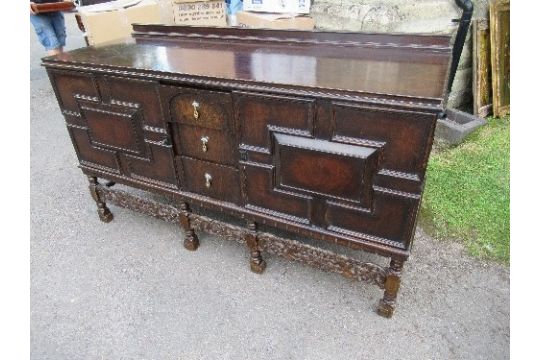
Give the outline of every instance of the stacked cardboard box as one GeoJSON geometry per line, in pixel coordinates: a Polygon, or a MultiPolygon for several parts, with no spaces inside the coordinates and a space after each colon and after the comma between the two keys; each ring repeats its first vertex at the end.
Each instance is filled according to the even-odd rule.
{"type": "Polygon", "coordinates": [[[217,26],[227,26],[226,13],[226,8],[224,0],[212,0],[208,1],[194,0],[172,0],[172,12],[174,20],[174,24],[181,25],[217,26]]]}
{"type": "Polygon", "coordinates": [[[238,26],[256,28],[285,29],[310,30],[314,30],[314,19],[304,14],[309,14],[311,4],[309,0],[243,0],[243,11],[236,13],[236,22],[238,26]]]}
{"type": "MultiPolygon", "coordinates": [[[[208,26],[227,26],[226,4],[224,0],[119,0],[88,6],[80,6],[78,10],[84,29],[86,38],[89,45],[96,45],[121,41],[130,37],[133,23],[148,24],[166,24],[208,26]]],[[[242,27],[284,29],[314,30],[314,20],[304,14],[309,14],[310,6],[310,0],[243,0],[243,11],[236,12],[236,24],[242,27]]]]}
{"type": "Polygon", "coordinates": [[[246,11],[258,12],[275,13],[288,13],[305,14],[309,14],[311,5],[310,0],[243,0],[243,10],[246,11]]]}
{"type": "Polygon", "coordinates": [[[131,24],[136,23],[146,24],[155,23],[160,23],[160,18],[159,7],[155,1],[147,0],[120,0],[100,4],[80,7],[78,9],[85,31],[85,35],[89,45],[97,45],[112,42],[116,42],[130,37],[132,30],[131,24]]]}

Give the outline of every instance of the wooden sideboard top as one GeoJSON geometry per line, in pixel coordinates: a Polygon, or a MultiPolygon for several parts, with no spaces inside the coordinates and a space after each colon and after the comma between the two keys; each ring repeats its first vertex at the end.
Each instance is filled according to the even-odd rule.
{"type": "Polygon", "coordinates": [[[404,101],[423,103],[435,107],[441,107],[445,97],[446,80],[451,58],[450,36],[346,33],[200,27],[156,25],[134,25],[133,39],[122,43],[79,49],[43,59],[43,64],[70,67],[77,70],[92,69],[107,69],[113,72],[134,71],[163,78],[175,76],[187,76],[216,81],[230,81],[248,85],[296,87],[318,92],[333,91],[344,91],[353,95],[392,98],[396,97],[404,101]]]}

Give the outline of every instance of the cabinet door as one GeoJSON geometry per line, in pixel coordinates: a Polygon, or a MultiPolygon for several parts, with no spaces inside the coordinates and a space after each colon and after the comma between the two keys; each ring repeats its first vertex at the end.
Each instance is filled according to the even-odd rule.
{"type": "Polygon", "coordinates": [[[165,125],[160,105],[157,83],[149,81],[117,77],[101,76],[85,73],[58,71],[50,71],[49,75],[57,96],[60,107],[66,119],[68,129],[81,164],[87,167],[94,168],[162,186],[179,188],[173,160],[173,153],[169,132],[165,125]]]}
{"type": "Polygon", "coordinates": [[[240,143],[244,206],[255,211],[313,227],[332,231],[338,235],[376,242],[404,249],[409,247],[422,190],[424,173],[435,126],[436,115],[414,111],[374,108],[351,103],[320,101],[281,96],[238,93],[234,96],[241,133],[240,143]]]}

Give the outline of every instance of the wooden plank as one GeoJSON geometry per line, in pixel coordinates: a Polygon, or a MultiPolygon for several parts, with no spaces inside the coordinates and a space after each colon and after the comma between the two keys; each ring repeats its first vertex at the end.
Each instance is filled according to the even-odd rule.
{"type": "Polygon", "coordinates": [[[510,112],[510,0],[493,0],[490,2],[491,52],[492,71],[493,99],[493,112],[495,116],[504,116],[510,112]]]}
{"type": "Polygon", "coordinates": [[[492,113],[492,93],[491,70],[490,35],[488,21],[487,19],[475,19],[472,24],[473,50],[473,100],[474,114],[480,117],[486,117],[492,113]]]}

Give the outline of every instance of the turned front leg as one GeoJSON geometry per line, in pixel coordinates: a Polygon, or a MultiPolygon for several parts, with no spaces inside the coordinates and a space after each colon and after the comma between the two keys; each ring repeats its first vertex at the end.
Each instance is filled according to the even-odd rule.
{"type": "Polygon", "coordinates": [[[180,223],[185,233],[184,246],[187,250],[194,251],[199,247],[199,240],[195,232],[190,223],[190,211],[189,207],[187,203],[182,203],[180,206],[181,211],[180,214],[180,223]]]}
{"type": "Polygon", "coordinates": [[[379,315],[389,318],[392,317],[395,307],[396,299],[398,291],[400,286],[401,278],[401,274],[403,266],[403,260],[392,259],[389,267],[387,270],[387,275],[385,283],[385,291],[383,297],[380,301],[377,311],[379,315]]]}
{"type": "Polygon", "coordinates": [[[248,230],[245,237],[247,245],[250,251],[250,267],[252,271],[259,274],[263,272],[266,266],[265,262],[262,258],[258,243],[257,236],[256,225],[253,221],[248,224],[248,230]]]}
{"type": "Polygon", "coordinates": [[[97,205],[98,209],[97,211],[99,216],[100,220],[106,223],[112,221],[113,215],[110,211],[105,202],[104,199],[102,199],[97,191],[97,187],[99,183],[96,176],[88,176],[89,183],[90,183],[89,187],[92,198],[94,199],[97,205]]]}

